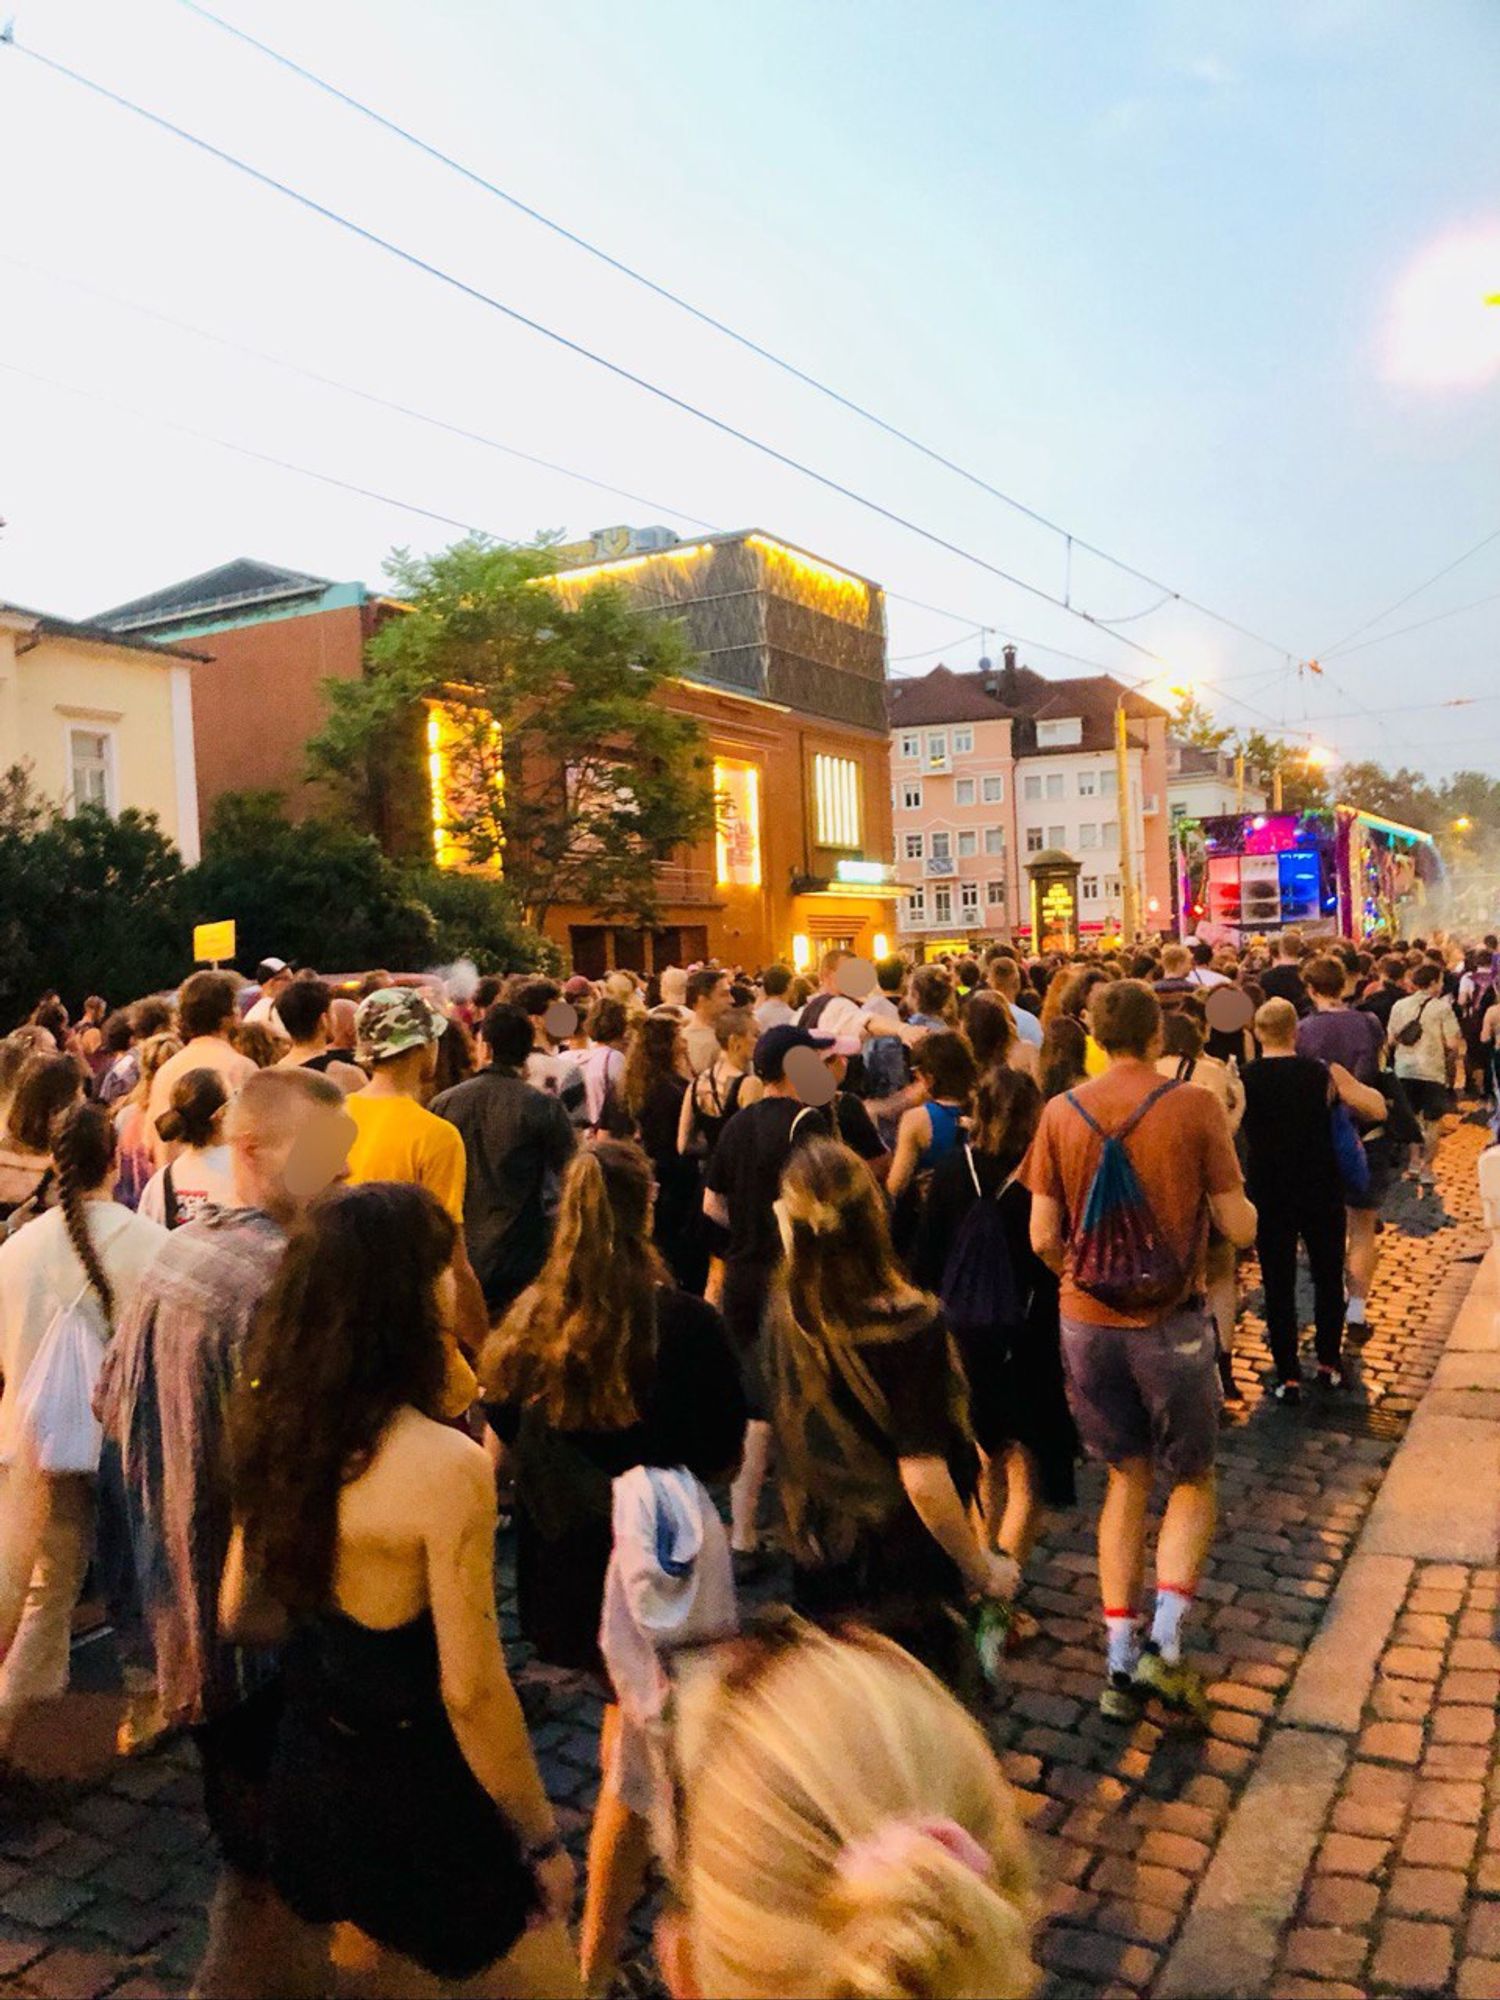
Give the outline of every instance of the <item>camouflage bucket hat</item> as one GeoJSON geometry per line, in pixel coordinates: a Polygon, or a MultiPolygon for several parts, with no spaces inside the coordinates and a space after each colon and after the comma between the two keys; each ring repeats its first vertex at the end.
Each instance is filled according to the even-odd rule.
{"type": "Polygon", "coordinates": [[[369,995],[360,1005],[356,1017],[357,1061],[374,1065],[436,1042],[447,1027],[443,1016],[421,992],[414,988],[384,988],[369,995]]]}

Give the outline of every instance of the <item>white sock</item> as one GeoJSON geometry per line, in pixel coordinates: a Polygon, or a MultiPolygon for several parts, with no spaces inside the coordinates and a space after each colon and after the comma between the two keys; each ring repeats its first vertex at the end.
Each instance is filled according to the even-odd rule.
{"type": "Polygon", "coordinates": [[[1348,1298],[1346,1309],[1346,1323],[1350,1325],[1364,1325],[1366,1318],[1366,1303],[1363,1297],[1351,1293],[1348,1298]]]}
{"type": "Polygon", "coordinates": [[[1181,1625],[1193,1601],[1192,1592],[1171,1585],[1158,1585],[1150,1637],[1152,1643],[1166,1662],[1177,1662],[1181,1655],[1181,1625]]]}
{"type": "Polygon", "coordinates": [[[1107,1638],[1107,1669],[1110,1674],[1121,1673],[1132,1676],[1139,1658],[1140,1642],[1138,1617],[1132,1610],[1106,1611],[1104,1616],[1107,1638]]]}

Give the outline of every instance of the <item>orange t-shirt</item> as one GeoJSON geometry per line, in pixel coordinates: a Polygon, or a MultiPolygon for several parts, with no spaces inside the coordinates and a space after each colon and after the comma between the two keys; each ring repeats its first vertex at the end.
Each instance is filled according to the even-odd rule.
{"type": "MultiPolygon", "coordinates": [[[[1125,1142],[1129,1158],[1154,1217],[1190,1276],[1184,1295],[1197,1283],[1206,1244],[1209,1198],[1232,1192],[1243,1183],[1228,1120],[1221,1103],[1207,1090],[1179,1084],[1155,1104],[1125,1142]]],[[[1101,1139],[1063,1095],[1048,1103],[1021,1177],[1033,1193],[1057,1201],[1062,1206],[1065,1259],[1060,1302],[1064,1316],[1096,1325],[1141,1326],[1153,1323],[1167,1308],[1117,1312],[1073,1283],[1073,1235],[1084,1210],[1101,1151],[1101,1139]]],[[[1074,1094],[1105,1133],[1115,1133],[1163,1079],[1145,1062],[1117,1064],[1104,1075],[1081,1085],[1074,1094]]]]}

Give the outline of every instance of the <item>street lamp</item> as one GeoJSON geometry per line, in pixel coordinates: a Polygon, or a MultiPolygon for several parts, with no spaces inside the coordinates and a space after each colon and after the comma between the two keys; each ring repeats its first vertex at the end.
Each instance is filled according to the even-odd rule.
{"type": "Polygon", "coordinates": [[[1473,823],[1471,818],[1466,815],[1459,815],[1452,823],[1452,830],[1458,834],[1465,834],[1472,830],[1473,823]]]}

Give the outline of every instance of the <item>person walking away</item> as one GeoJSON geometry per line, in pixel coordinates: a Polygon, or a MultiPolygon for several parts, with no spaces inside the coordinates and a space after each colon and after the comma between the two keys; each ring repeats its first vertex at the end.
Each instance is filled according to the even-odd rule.
{"type": "Polygon", "coordinates": [[[557,1097],[526,1084],[522,1072],[533,1047],[532,1022],[518,1009],[499,1002],[486,1016],[481,1031],[491,1059],[474,1076],[432,1099],[431,1112],[457,1133],[466,1163],[461,1209],[468,1260],[477,1279],[491,1323],[533,1282],[545,1261],[550,1235],[550,1211],[558,1178],[577,1145],[577,1134],[557,1097]]]}
{"type": "Polygon", "coordinates": [[[706,1166],[730,1117],[744,1104],[754,1102],[761,1090],[752,1068],[756,1034],[753,1015],[749,1011],[731,1008],[720,1014],[716,1022],[717,1050],[715,1062],[698,1070],[682,1098],[678,1134],[678,1152],[706,1166]]]}
{"type": "Polygon", "coordinates": [[[1049,1024],[1039,1053],[1038,1082],[1045,1103],[1088,1080],[1088,1037],[1082,1025],[1070,1017],[1060,1015],[1049,1024]]]}
{"type": "MultiPolygon", "coordinates": [[[[126,1508],[157,1669],[158,1699],[165,1724],[190,1728],[203,1772],[205,1811],[223,1864],[210,1911],[208,1944],[193,1990],[202,1994],[321,1995],[327,1984],[324,1941],[298,1922],[269,1883],[263,1814],[282,1695],[277,1652],[234,1646],[220,1631],[217,1600],[231,1533],[231,1488],[225,1429],[227,1408],[252,1322],[275,1277],[292,1223],[319,1192],[342,1173],[351,1133],[341,1094],[327,1077],[279,1068],[256,1073],[233,1099],[226,1120],[236,1199],[234,1208],[170,1234],[119,1321],[100,1379],[99,1408],[105,1432],[119,1447],[126,1508]]],[[[307,1415],[330,1427],[343,1414],[312,1395],[307,1415]]]]}
{"type": "Polygon", "coordinates": [[[1451,1082],[1464,1055],[1463,1036],[1451,1003],[1442,990],[1442,967],[1426,958],[1410,973],[1412,991],[1394,1005],[1388,1020],[1388,1043],[1394,1053],[1394,1068],[1423,1132],[1417,1155],[1417,1182],[1425,1190],[1435,1189],[1434,1163],[1443,1120],[1452,1106],[1451,1082]]]}
{"type": "Polygon", "coordinates": [[[57,1176],[50,1153],[51,1135],[57,1118],[83,1096],[86,1068],[78,1057],[60,1053],[32,1055],[21,1067],[0,1146],[0,1236],[15,1234],[23,1225],[37,1218],[58,1199],[57,1176]]]}
{"type": "MultiPolygon", "coordinates": [[[[1175,1011],[1163,1012],[1163,1054],[1156,1065],[1158,1074],[1209,1089],[1224,1107],[1232,1135],[1239,1131],[1244,1109],[1244,1088],[1236,1071],[1205,1052],[1206,1036],[1198,996],[1192,993],[1175,1011]]],[[[1236,1249],[1210,1226],[1204,1273],[1204,1288],[1216,1335],[1216,1349],[1222,1392],[1227,1403],[1244,1401],[1233,1375],[1232,1356],[1238,1308],[1236,1249]]]]}
{"type": "Polygon", "coordinates": [[[1386,1035],[1377,1016],[1347,1004],[1350,977],[1343,963],[1332,956],[1314,957],[1302,971],[1312,1010],[1298,1023],[1297,1054],[1341,1067],[1380,1096],[1380,1114],[1373,1123],[1367,1122],[1360,1134],[1366,1157],[1368,1185],[1363,1192],[1346,1188],[1347,1234],[1347,1298],[1344,1324],[1357,1343],[1369,1339],[1368,1304],[1378,1266],[1380,1214],[1396,1177],[1398,1163],[1381,1080],[1386,1035]]]}
{"type": "Polygon", "coordinates": [[[357,1058],[370,1075],[366,1086],[347,1100],[356,1134],[349,1156],[349,1177],[352,1182],[395,1181],[426,1187],[456,1220],[462,1220],[466,1165],[463,1143],[450,1124],[424,1105],[436,1068],[437,1046],[446,1024],[440,1012],[415,988],[386,988],[369,995],[360,1005],[357,1021],[357,1058]]]}
{"type": "Polygon", "coordinates": [[[281,1042],[289,1036],[279,1009],[279,1002],[292,983],[295,975],[292,967],[285,961],[275,956],[260,961],[255,977],[260,994],[244,1016],[246,1025],[264,1027],[281,1042]]]}
{"type": "Polygon", "coordinates": [[[1261,975],[1259,983],[1266,998],[1283,998],[1292,1003],[1300,1019],[1312,1010],[1302,975],[1302,964],[1307,950],[1300,932],[1286,929],[1276,939],[1273,963],[1261,975]]]}
{"type": "Polygon", "coordinates": [[[622,1001],[605,995],[594,1003],[586,1019],[587,1045],[580,1057],[580,1068],[584,1078],[586,1129],[595,1134],[610,1130],[623,1117],[623,1094],[630,1016],[622,1001]]]}
{"type": "Polygon", "coordinates": [[[692,1075],[696,1076],[717,1062],[721,1047],[716,1025],[731,1005],[730,981],[727,973],[714,965],[696,968],[689,976],[686,989],[686,1004],[690,1018],[684,1029],[684,1043],[688,1066],[692,1075]]]}
{"type": "Polygon", "coordinates": [[[701,1181],[697,1162],[682,1155],[678,1143],[689,1084],[683,1026],[676,1013],[662,1010],[647,1015],[636,1024],[627,1053],[623,1095],[627,1124],[622,1124],[622,1134],[636,1137],[650,1160],[657,1180],[654,1239],[680,1287],[702,1295],[708,1279],[709,1246],[701,1215],[701,1181]]]}
{"type": "Polygon", "coordinates": [[[100,1102],[113,1107],[136,1089],[141,1074],[140,1055],[145,1044],[154,1037],[174,1033],[174,1009],[172,1003],[159,997],[151,997],[135,1003],[127,1012],[131,1039],[126,1049],[106,1071],[100,1080],[97,1094],[100,1102]]]}
{"type": "Polygon", "coordinates": [[[901,1117],[887,1189],[893,1202],[955,1148],[976,1080],[976,1066],[967,1039],[957,1031],[939,1030],[928,1033],[914,1051],[913,1067],[921,1092],[921,1100],[901,1117]]]}
{"type": "MultiPolygon", "coordinates": [[[[611,1482],[636,1466],[684,1467],[705,1483],[725,1479],[737,1468],[746,1416],[736,1365],[714,1308],[675,1287],[651,1237],[652,1175],[648,1159],[636,1144],[606,1139],[576,1155],[566,1173],[553,1248],[539,1280],[518,1301],[486,1346],[481,1368],[487,1413],[511,1448],[516,1494],[518,1604],[522,1634],[547,1663],[604,1677],[598,1643],[611,1547],[611,1482]]],[[[585,1991],[602,1994],[610,1988],[630,1910],[639,1897],[648,1848],[646,1823],[621,1795],[617,1709],[609,1704],[601,1736],[602,1786],[591,1839],[582,1939],[585,1991]]]]}
{"type": "MultiPolygon", "coordinates": [[[[1075,1506],[1078,1439],[1066,1398],[1061,1356],[1057,1276],[1035,1255],[1030,1242],[1031,1195],[1019,1176],[1042,1114],[1043,1102],[1032,1078],[1013,1068],[991,1068],[979,1077],[967,1132],[957,1148],[934,1169],[926,1194],[912,1270],[919,1285],[941,1299],[968,1381],[973,1432],[981,1454],[981,1504],[989,1543],[1025,1571],[1045,1509],[1075,1506]]],[[[1027,1635],[1013,1623],[1013,1640],[1027,1635]]]]}
{"type": "Polygon", "coordinates": [[[1390,1014],[1396,1004],[1407,992],[1407,965],[1404,956],[1392,953],[1382,957],[1378,963],[1379,982],[1368,989],[1358,1004],[1361,1011],[1369,1013],[1377,1019],[1384,1034],[1388,1027],[1390,1014]]]}
{"type": "Polygon", "coordinates": [[[1111,1720],[1132,1720],[1148,1698],[1174,1713],[1204,1720],[1209,1709],[1200,1673],[1182,1658],[1182,1630],[1214,1532],[1218,1398],[1215,1346],[1198,1283],[1210,1220],[1238,1249],[1249,1246],[1256,1229],[1225,1113],[1210,1093],[1158,1077],[1163,1016],[1153,993],[1141,982],[1121,980],[1093,996],[1093,1029],[1110,1062],[1107,1073],[1049,1102],[1022,1176],[1032,1192],[1032,1248],[1061,1278],[1062,1345],[1069,1399],[1085,1451],[1109,1467],[1097,1538],[1108,1673],[1099,1708],[1111,1720]],[[1136,1620],[1144,1568],[1146,1512],[1154,1478],[1160,1473],[1169,1487],[1156,1553],[1156,1599],[1148,1642],[1141,1649],[1136,1620]]]}
{"type": "Polygon", "coordinates": [[[897,1265],[880,1191],[863,1163],[835,1140],[815,1139],[797,1150],[783,1174],[778,1216],[787,1254],[773,1281],[766,1319],[766,1370],[798,1610],[824,1621],[856,1616],[896,1639],[961,1695],[978,1693],[978,1659],[965,1613],[998,1603],[1007,1624],[1018,1575],[1016,1563],[982,1543],[967,1511],[977,1471],[962,1366],[937,1301],[911,1284],[897,1265]]]}
{"type": "Polygon", "coordinates": [[[1460,979],[1456,1009],[1465,1044],[1465,1082],[1476,1095],[1489,1099],[1492,1081],[1488,1050],[1482,1039],[1483,1022],[1497,998],[1495,954],[1486,948],[1473,955],[1473,962],[1460,979]]]}
{"type": "Polygon", "coordinates": [[[577,1992],[564,1923],[574,1881],[504,1662],[493,1604],[494,1484],[484,1450],[441,1421],[447,1347],[453,1333],[455,1224],[430,1194],[409,1184],[348,1187],[319,1204],[295,1232],[248,1342],[228,1417],[235,1518],[220,1600],[223,1629],[249,1639],[281,1641],[284,1697],[266,1791],[265,1842],[271,1887],[313,1936],[352,1922],[380,1948],[382,1989],[430,1993],[487,1974],[487,1991],[577,1992]]]}
{"type": "Polygon", "coordinates": [[[331,1046],[333,993],[327,983],[313,975],[301,973],[283,989],[276,1007],[290,1044],[277,1058],[283,1067],[304,1067],[315,1073],[332,1075],[347,1094],[364,1087],[365,1077],[353,1064],[347,1051],[331,1046]]]}
{"type": "Polygon", "coordinates": [[[1331,1115],[1337,1102],[1359,1116],[1384,1113],[1384,1099],[1337,1063],[1327,1064],[1299,1053],[1299,1027],[1290,1001],[1266,1001],[1255,1017],[1262,1056],[1246,1070],[1245,1134],[1250,1192],[1257,1214],[1257,1249],[1264,1287],[1267,1334],[1277,1378],[1274,1392],[1281,1402],[1299,1402],[1301,1390],[1296,1293],[1296,1264],[1299,1239],[1306,1248],[1314,1292],[1317,1376],[1320,1387],[1343,1388],[1346,1378],[1341,1356],[1344,1321],[1345,1187],[1331,1115]]]}
{"type": "Polygon", "coordinates": [[[115,1132],[107,1109],[76,1101],[58,1116],[50,1141],[59,1194],[57,1205],[0,1245],[0,1755],[26,1705],[63,1693],[68,1683],[70,1623],[92,1552],[96,1480],[90,1471],[48,1472],[38,1462],[37,1441],[26,1434],[23,1400],[29,1372],[59,1315],[82,1311],[101,1350],[109,1343],[116,1317],[129,1308],[145,1273],[166,1241],[163,1229],[110,1199],[115,1172],[115,1132]]]}
{"type": "Polygon", "coordinates": [[[793,973],[789,967],[777,964],[765,969],[758,983],[763,997],[754,1009],[757,1032],[764,1032],[774,1026],[793,1025],[797,1019],[797,1011],[787,1003],[787,995],[793,980],[793,973]]]}
{"type": "Polygon", "coordinates": [[[158,1136],[174,1148],[172,1159],[152,1176],[141,1193],[137,1212],[170,1230],[232,1205],[234,1198],[229,1154],[221,1131],[228,1098],[221,1074],[214,1069],[188,1071],[177,1083],[168,1109],[158,1121],[158,1136]]]}
{"type": "Polygon", "coordinates": [[[1014,958],[1005,953],[999,953],[992,959],[989,969],[990,988],[1006,1005],[1011,1014],[1018,1037],[1023,1043],[1039,1052],[1043,1041],[1043,1031],[1037,1015],[1020,1005],[1023,987],[1021,967],[1014,958]]]}
{"type": "Polygon", "coordinates": [[[749,1415],[741,1471],[731,1490],[731,1544],[737,1574],[745,1581],[759,1572],[759,1502],[770,1465],[772,1439],[761,1351],[762,1322],[773,1273],[781,1255],[781,1238],[775,1212],[784,1169],[797,1147],[831,1131],[825,1111],[803,1102],[786,1070],[786,1058],[797,1049],[824,1051],[834,1047],[833,1037],[816,1035],[798,1025],[770,1029],[757,1038],[753,1067],[764,1091],[759,1101],[741,1109],[725,1128],[708,1169],[703,1197],[703,1214],[726,1233],[721,1305],[726,1331],[740,1365],[749,1415]]]}
{"type": "Polygon", "coordinates": [[[1186,977],[1192,985],[1205,990],[1232,983],[1226,975],[1215,967],[1213,946],[1201,939],[1193,942],[1189,947],[1193,964],[1186,977]]]}
{"type": "Polygon", "coordinates": [[[534,1046],[523,1071],[527,1083],[558,1098],[575,1129],[586,1123],[586,1091],[577,1055],[562,1046],[547,1027],[547,1014],[562,997],[561,989],[553,980],[537,979],[524,982],[515,994],[515,1003],[531,1022],[534,1046]]]}
{"type": "Polygon", "coordinates": [[[191,974],[179,990],[177,1011],[181,1050],[165,1062],[152,1079],[146,1107],[145,1129],[153,1166],[165,1165],[170,1149],[157,1135],[156,1122],[169,1106],[178,1079],[195,1068],[212,1068],[221,1073],[230,1096],[257,1072],[255,1063],[234,1049],[229,1036],[238,1019],[234,980],[225,973],[208,971],[191,974]]]}

